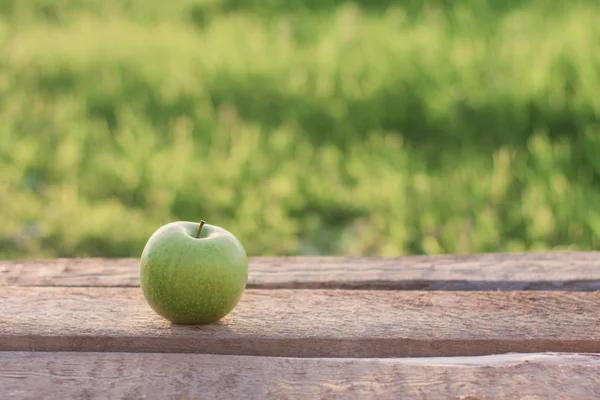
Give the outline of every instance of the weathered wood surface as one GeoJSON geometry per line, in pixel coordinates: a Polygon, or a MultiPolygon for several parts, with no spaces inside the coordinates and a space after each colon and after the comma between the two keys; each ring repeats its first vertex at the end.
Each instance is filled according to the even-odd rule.
{"type": "Polygon", "coordinates": [[[0,350],[91,351],[176,352],[301,357],[394,357],[480,355],[513,352],[600,352],[600,292],[480,292],[304,290],[248,290],[235,310],[219,323],[200,327],[174,326],[157,316],[147,305],[139,288],[67,288],[45,287],[4,287],[0,292],[0,350]]]}
{"type": "Polygon", "coordinates": [[[386,360],[368,359],[307,359],[171,354],[73,353],[24,353],[0,352],[0,398],[5,399],[90,399],[94,398],[123,399],[155,398],[160,399],[305,399],[309,398],[380,399],[414,398],[425,399],[600,399],[600,355],[573,354],[485,357],[481,360],[471,359],[467,362],[459,360],[399,359],[386,360]]]}
{"type": "MultiPolygon", "coordinates": [[[[392,258],[374,257],[351,258],[343,257],[262,257],[250,258],[248,288],[309,288],[428,290],[553,290],[586,291],[600,290],[600,252],[551,252],[547,253],[505,254],[487,254],[464,256],[416,256],[392,258]]],[[[66,259],[31,261],[0,261],[0,286],[77,286],[134,287],[139,285],[138,258],[124,259],[66,259]]]]}

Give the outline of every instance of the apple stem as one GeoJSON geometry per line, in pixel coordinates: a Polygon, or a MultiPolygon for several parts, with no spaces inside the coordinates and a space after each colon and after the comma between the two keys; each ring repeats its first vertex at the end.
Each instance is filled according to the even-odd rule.
{"type": "Polygon", "coordinates": [[[205,222],[204,220],[201,220],[197,231],[196,238],[199,238],[200,236],[201,231],[203,226],[204,226],[205,222]]]}

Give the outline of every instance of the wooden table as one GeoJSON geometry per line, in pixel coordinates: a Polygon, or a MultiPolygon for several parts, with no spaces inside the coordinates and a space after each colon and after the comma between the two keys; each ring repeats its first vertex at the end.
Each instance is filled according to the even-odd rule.
{"type": "Polygon", "coordinates": [[[482,399],[487,398],[600,399],[600,253],[534,253],[461,256],[385,258],[251,258],[248,288],[236,309],[221,322],[205,326],[174,326],[157,316],[147,305],[140,291],[137,259],[66,259],[0,263],[0,399],[117,399],[358,398],[482,399]]]}

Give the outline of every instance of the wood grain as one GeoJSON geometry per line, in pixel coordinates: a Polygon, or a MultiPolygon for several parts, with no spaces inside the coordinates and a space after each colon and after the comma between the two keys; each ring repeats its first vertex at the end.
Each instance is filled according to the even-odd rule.
{"type": "Polygon", "coordinates": [[[600,352],[600,292],[489,292],[300,290],[247,290],[237,308],[221,322],[205,326],[174,326],[159,317],[147,306],[139,288],[75,288],[5,287],[0,293],[0,350],[87,351],[174,352],[299,357],[401,357],[479,355],[513,352],[600,352]]]}
{"type": "Polygon", "coordinates": [[[423,399],[585,399],[600,398],[600,355],[570,354],[548,355],[514,355],[507,357],[486,357],[486,361],[473,358],[469,362],[446,360],[442,363],[435,360],[394,359],[390,360],[364,359],[305,359],[175,354],[75,353],[24,353],[0,352],[0,398],[5,399],[140,399],[144,398],[169,399],[305,399],[309,398],[380,399],[414,398],[423,399]]]}
{"type": "MultiPolygon", "coordinates": [[[[316,289],[321,288],[362,289],[433,290],[552,290],[591,291],[600,290],[600,252],[552,252],[548,253],[498,254],[397,257],[393,258],[379,257],[250,257],[248,288],[295,288],[316,289]]],[[[138,259],[66,259],[27,261],[0,261],[0,286],[71,286],[134,287],[139,286],[138,259]]]]}

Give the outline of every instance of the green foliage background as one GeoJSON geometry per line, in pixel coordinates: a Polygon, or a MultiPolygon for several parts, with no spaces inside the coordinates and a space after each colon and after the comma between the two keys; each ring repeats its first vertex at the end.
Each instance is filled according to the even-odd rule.
{"type": "Polygon", "coordinates": [[[495,1],[491,0],[435,1],[242,0],[28,0],[1,0],[0,5],[0,257],[7,258],[82,256],[138,256],[151,233],[166,221],[203,219],[233,231],[243,242],[250,255],[299,254],[391,255],[556,249],[597,249],[600,241],[600,6],[597,1],[495,1]]]}

